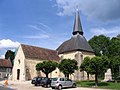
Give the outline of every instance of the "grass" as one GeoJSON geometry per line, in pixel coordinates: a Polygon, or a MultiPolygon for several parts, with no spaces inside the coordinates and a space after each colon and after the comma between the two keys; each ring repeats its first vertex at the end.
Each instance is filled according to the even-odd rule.
{"type": "Polygon", "coordinates": [[[108,82],[99,82],[98,87],[95,87],[95,82],[93,81],[76,81],[78,87],[85,87],[96,88],[100,88],[109,89],[120,90],[120,83],[108,82]]]}

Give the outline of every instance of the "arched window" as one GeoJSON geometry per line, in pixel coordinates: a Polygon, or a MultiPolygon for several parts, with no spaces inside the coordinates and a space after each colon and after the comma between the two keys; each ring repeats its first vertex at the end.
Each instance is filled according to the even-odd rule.
{"type": "Polygon", "coordinates": [[[20,63],[20,58],[18,61],[19,65],[20,63]]]}

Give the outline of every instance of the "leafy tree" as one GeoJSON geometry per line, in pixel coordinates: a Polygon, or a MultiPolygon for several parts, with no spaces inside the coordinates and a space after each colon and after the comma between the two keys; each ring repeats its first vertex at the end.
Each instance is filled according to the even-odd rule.
{"type": "Polygon", "coordinates": [[[108,48],[109,52],[109,57],[111,58],[115,56],[119,56],[120,58],[120,38],[113,37],[110,41],[110,44],[108,48]]]}
{"type": "Polygon", "coordinates": [[[120,39],[120,34],[118,34],[117,37],[118,38],[120,39]]]}
{"type": "Polygon", "coordinates": [[[36,66],[36,70],[38,71],[42,71],[46,76],[47,78],[48,76],[48,74],[55,70],[58,64],[56,62],[48,61],[43,61],[42,63],[38,63],[36,66]]]}
{"type": "Polygon", "coordinates": [[[14,53],[15,54],[16,53],[10,50],[7,50],[6,54],[5,55],[5,59],[10,59],[10,60],[13,66],[14,62],[15,61],[13,61],[15,57],[14,53]]]}
{"type": "Polygon", "coordinates": [[[108,48],[110,40],[109,37],[107,37],[103,35],[98,35],[100,36],[95,36],[91,39],[88,41],[91,46],[95,52],[96,57],[97,56],[106,55],[108,54],[108,48]]]}
{"type": "Polygon", "coordinates": [[[87,78],[89,81],[89,75],[90,71],[89,67],[90,63],[90,57],[85,57],[81,65],[80,66],[80,71],[86,71],[87,73],[87,78]]]}
{"type": "Polygon", "coordinates": [[[119,75],[120,70],[119,66],[120,68],[120,38],[117,36],[118,37],[114,37],[110,40],[110,44],[108,48],[109,52],[109,55],[108,56],[110,60],[110,66],[112,73],[112,75],[114,79],[119,75]]]}
{"type": "Polygon", "coordinates": [[[110,59],[110,65],[112,73],[112,75],[113,79],[116,79],[120,74],[120,57],[116,56],[115,57],[110,59]]]}
{"type": "Polygon", "coordinates": [[[78,64],[76,60],[72,59],[74,60],[68,59],[63,59],[60,63],[58,67],[60,70],[60,71],[64,73],[65,77],[69,78],[69,75],[74,73],[74,71],[78,69],[77,63],[78,64]]]}
{"type": "MultiPolygon", "coordinates": [[[[98,75],[101,74],[105,73],[107,71],[109,63],[107,57],[101,57],[95,56],[97,57],[90,58],[92,59],[87,62],[86,60],[87,64],[84,64],[86,69],[87,67],[89,72],[91,74],[95,74],[95,83],[97,87],[98,83],[98,75]]],[[[84,62],[83,61],[83,63],[84,63],[84,62]]],[[[81,65],[82,65],[82,64],[81,63],[81,65]]]]}

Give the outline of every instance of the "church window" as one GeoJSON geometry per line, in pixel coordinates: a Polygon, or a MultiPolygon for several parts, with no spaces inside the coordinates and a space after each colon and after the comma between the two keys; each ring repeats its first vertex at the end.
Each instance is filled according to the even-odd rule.
{"type": "Polygon", "coordinates": [[[81,60],[83,60],[83,55],[81,55],[81,60]]]}
{"type": "Polygon", "coordinates": [[[60,58],[62,60],[64,58],[63,54],[60,58]]]}
{"type": "Polygon", "coordinates": [[[19,65],[20,63],[20,58],[18,61],[19,65]]]}
{"type": "Polygon", "coordinates": [[[2,77],[2,73],[0,73],[0,77],[2,77]]]}

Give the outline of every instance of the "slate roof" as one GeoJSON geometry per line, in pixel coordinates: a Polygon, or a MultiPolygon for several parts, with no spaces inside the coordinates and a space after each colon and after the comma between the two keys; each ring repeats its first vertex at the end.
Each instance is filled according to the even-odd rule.
{"type": "Polygon", "coordinates": [[[4,59],[0,59],[0,67],[8,68],[12,68],[12,65],[10,60],[4,59]]]}
{"type": "Polygon", "coordinates": [[[61,54],[66,52],[75,51],[85,51],[94,53],[93,49],[91,47],[88,43],[84,36],[80,35],[74,35],[72,38],[64,42],[62,42],[64,43],[60,45],[57,49],[58,53],[61,54]]]}
{"type": "Polygon", "coordinates": [[[64,42],[56,49],[58,52],[58,54],[60,54],[73,51],[85,51],[94,53],[93,49],[91,47],[88,43],[84,36],[83,35],[82,25],[81,25],[79,13],[78,9],[77,8],[76,13],[74,25],[73,31],[72,35],[73,34],[72,38],[64,42]]]}
{"type": "Polygon", "coordinates": [[[74,22],[73,33],[71,34],[76,35],[78,33],[82,35],[83,35],[83,32],[81,23],[79,13],[78,8],[76,11],[75,20],[74,22]]]}
{"type": "Polygon", "coordinates": [[[58,56],[56,51],[54,50],[43,48],[40,47],[32,46],[21,44],[24,54],[26,58],[31,58],[35,59],[48,60],[59,61],[59,56],[58,56]]]}

